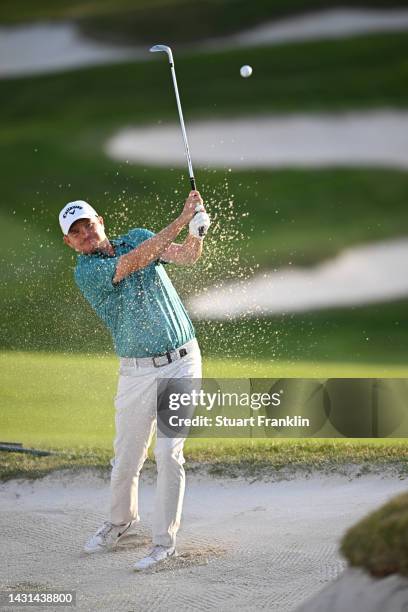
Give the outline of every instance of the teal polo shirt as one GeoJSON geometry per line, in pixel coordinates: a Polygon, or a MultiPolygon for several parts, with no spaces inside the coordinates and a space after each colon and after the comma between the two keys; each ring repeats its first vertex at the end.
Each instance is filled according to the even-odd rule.
{"type": "Polygon", "coordinates": [[[142,357],[159,355],[179,347],[195,337],[194,327],[179,297],[162,264],[157,260],[144,268],[134,272],[116,284],[112,283],[118,261],[123,254],[127,253],[154,235],[150,230],[136,228],[110,242],[116,251],[114,256],[97,253],[89,255],[79,255],[74,275],[77,285],[86,299],[111,332],[116,353],[121,357],[142,357]]]}

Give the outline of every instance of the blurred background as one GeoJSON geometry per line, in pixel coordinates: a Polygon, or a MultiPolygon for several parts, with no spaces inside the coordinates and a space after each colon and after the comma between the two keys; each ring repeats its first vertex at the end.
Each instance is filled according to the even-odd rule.
{"type": "Polygon", "coordinates": [[[104,216],[109,237],[135,226],[160,231],[181,209],[189,184],[169,67],[164,55],[148,53],[149,46],[160,43],[172,46],[197,183],[214,222],[201,263],[183,270],[168,265],[168,272],[189,306],[206,360],[218,359],[226,376],[233,364],[247,364],[241,371],[250,375],[257,362],[257,374],[272,375],[280,363],[332,364],[341,373],[341,363],[375,365],[385,372],[405,365],[407,351],[408,257],[407,223],[408,219],[408,2],[368,1],[355,3],[321,2],[313,0],[209,0],[205,1],[153,0],[48,1],[6,0],[0,6],[1,202],[1,345],[3,361],[47,353],[66,355],[113,354],[110,338],[74,285],[72,273],[76,256],[63,245],[57,215],[66,201],[86,199],[104,216]],[[253,75],[245,80],[238,72],[244,63],[253,67],[253,75]]]}

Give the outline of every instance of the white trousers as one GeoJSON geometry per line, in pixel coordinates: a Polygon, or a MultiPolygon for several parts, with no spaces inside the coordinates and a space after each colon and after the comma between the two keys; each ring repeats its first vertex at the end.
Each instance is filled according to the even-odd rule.
{"type": "MultiPolygon", "coordinates": [[[[197,341],[195,339],[184,345],[187,349],[187,355],[167,365],[160,367],[149,366],[121,365],[115,402],[116,414],[115,418],[116,430],[114,445],[115,456],[111,477],[111,523],[120,524],[139,520],[138,488],[140,471],[147,457],[147,453],[157,426],[157,398],[158,388],[165,386],[168,379],[201,379],[201,355],[197,341]]],[[[185,485],[185,480],[183,448],[185,438],[177,437],[158,437],[154,451],[158,471],[153,521],[153,544],[174,546],[180,524],[185,485]]]]}

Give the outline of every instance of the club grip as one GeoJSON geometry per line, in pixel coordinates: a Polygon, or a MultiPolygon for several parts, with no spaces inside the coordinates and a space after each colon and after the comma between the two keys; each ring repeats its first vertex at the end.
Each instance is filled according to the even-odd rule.
{"type": "MultiPolygon", "coordinates": [[[[192,190],[196,190],[196,185],[195,178],[190,176],[190,182],[192,190]]],[[[198,232],[200,236],[204,236],[205,234],[205,229],[204,227],[200,227],[198,231],[198,232]]]]}

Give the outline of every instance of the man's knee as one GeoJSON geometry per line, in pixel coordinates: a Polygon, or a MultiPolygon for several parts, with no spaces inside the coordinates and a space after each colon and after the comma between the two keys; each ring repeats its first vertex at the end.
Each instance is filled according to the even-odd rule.
{"type": "Polygon", "coordinates": [[[163,444],[156,446],[154,453],[156,460],[157,465],[163,464],[167,464],[176,463],[182,466],[185,462],[182,446],[174,446],[163,444]]]}
{"type": "Polygon", "coordinates": [[[127,478],[131,474],[138,476],[148,456],[148,452],[146,448],[141,456],[137,456],[137,454],[129,452],[125,454],[123,453],[111,460],[111,464],[113,469],[112,472],[118,477],[124,474],[127,478]]]}

